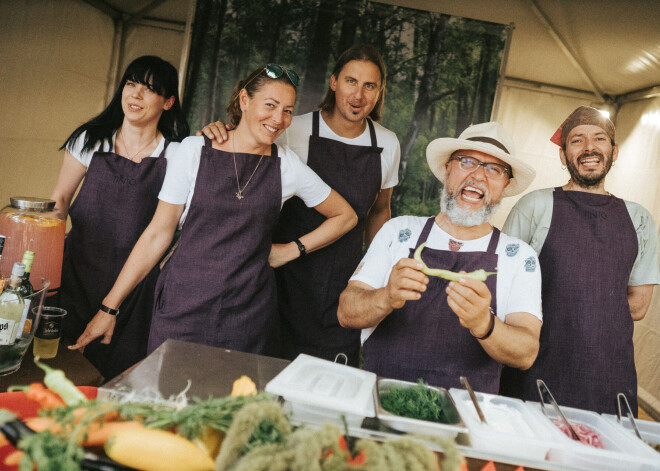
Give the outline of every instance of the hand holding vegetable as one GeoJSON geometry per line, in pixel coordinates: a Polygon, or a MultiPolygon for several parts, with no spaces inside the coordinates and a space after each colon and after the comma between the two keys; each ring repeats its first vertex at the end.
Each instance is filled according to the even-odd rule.
{"type": "Polygon", "coordinates": [[[474,337],[483,337],[489,330],[491,319],[490,307],[492,296],[488,288],[485,283],[468,277],[463,277],[460,281],[454,281],[450,282],[446,289],[448,305],[457,316],[461,325],[469,330],[474,337]]]}
{"type": "Polygon", "coordinates": [[[429,280],[422,272],[423,262],[406,258],[398,261],[391,272],[386,289],[388,304],[390,309],[399,309],[408,301],[420,299],[421,293],[425,291],[429,280]]]}

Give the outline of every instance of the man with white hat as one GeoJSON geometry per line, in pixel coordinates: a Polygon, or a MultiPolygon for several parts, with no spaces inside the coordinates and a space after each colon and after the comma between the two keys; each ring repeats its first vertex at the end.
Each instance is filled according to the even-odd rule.
{"type": "Polygon", "coordinates": [[[386,223],[377,235],[340,298],[338,317],[343,326],[363,329],[364,368],[381,376],[416,382],[420,378],[430,384],[445,387],[460,387],[460,376],[466,376],[476,390],[498,393],[502,364],[523,369],[529,368],[536,358],[541,327],[541,280],[537,257],[531,247],[519,240],[501,233],[489,223],[502,197],[518,194],[528,187],[535,175],[534,169],[515,157],[512,140],[498,123],[490,122],[471,126],[456,139],[446,138],[433,140],[427,148],[427,160],[432,171],[443,184],[440,213],[431,218],[407,216],[398,217],[386,223]],[[481,269],[497,273],[482,282],[465,275],[453,281],[427,275],[422,271],[425,265],[429,268],[443,269],[455,272],[471,272],[481,269]],[[424,243],[420,262],[413,258],[414,251],[424,243]]]}
{"type": "Polygon", "coordinates": [[[564,186],[533,191],[519,200],[510,213],[502,231],[528,241],[539,255],[543,278],[542,288],[544,323],[541,331],[539,356],[533,367],[527,371],[505,371],[502,382],[502,394],[538,400],[536,380],[543,379],[559,404],[612,414],[616,412],[617,394],[624,393],[637,415],[637,385],[634,359],[633,322],[644,318],[650,303],[654,285],[660,283],[658,267],[658,243],[655,225],[649,212],[640,205],[617,198],[605,190],[605,178],[618,156],[614,124],[593,107],[581,106],[568,117],[550,140],[559,146],[560,161],[568,168],[570,179],[564,186]]]}

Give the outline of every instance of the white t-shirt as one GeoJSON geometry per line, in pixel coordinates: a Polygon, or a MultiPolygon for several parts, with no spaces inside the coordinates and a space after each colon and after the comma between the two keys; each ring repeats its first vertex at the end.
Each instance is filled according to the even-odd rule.
{"type": "MultiPolygon", "coordinates": [[[[84,140],[86,135],[86,131],[79,136],[71,147],[71,149],[67,149],[73,157],[77,159],[81,164],[88,168],[94,153],[99,150],[106,152],[114,150],[114,148],[116,133],[113,134],[111,143],[105,141],[101,143],[97,143],[94,148],[90,151],[83,152],[84,140]]],[[[179,142],[170,142],[165,153],[165,158],[168,160],[173,157],[179,145],[179,142]]],[[[156,157],[160,156],[166,139],[162,137],[157,146],[151,154],[151,157],[156,157]]]]}
{"type": "MultiPolygon", "coordinates": [[[[529,245],[518,239],[501,233],[496,250],[498,257],[496,298],[497,296],[497,315],[503,322],[508,314],[518,312],[528,312],[542,321],[541,300],[541,275],[537,255],[529,245]]],[[[402,216],[389,220],[376,235],[367,252],[352,277],[350,281],[361,281],[376,289],[386,286],[392,269],[400,259],[409,257],[409,249],[414,248],[428,218],[413,216],[402,216]]],[[[448,250],[450,240],[461,243],[460,252],[486,252],[492,233],[475,240],[457,240],[441,229],[434,223],[428,237],[426,247],[439,250],[448,250]]],[[[374,328],[362,330],[362,343],[373,332],[374,328]]]]}
{"type": "MultiPolygon", "coordinates": [[[[180,221],[181,226],[184,222],[194,193],[194,189],[201,158],[201,150],[204,145],[204,136],[193,136],[183,140],[171,162],[169,162],[166,175],[159,195],[159,199],[171,204],[185,204],[185,208],[180,221]]],[[[314,207],[321,203],[329,196],[331,189],[316,173],[304,164],[300,160],[289,148],[278,145],[278,157],[280,161],[282,188],[282,204],[288,199],[294,196],[300,197],[308,207],[314,207]]]]}
{"type": "MultiPolygon", "coordinates": [[[[398,182],[398,172],[400,160],[400,145],[395,133],[385,128],[377,122],[373,122],[378,146],[383,148],[381,155],[381,189],[394,187],[398,182]]],[[[277,143],[291,148],[304,164],[308,162],[309,139],[312,134],[312,112],[294,117],[290,126],[278,139],[277,143]]],[[[362,134],[355,138],[344,138],[333,132],[320,115],[319,124],[319,136],[352,145],[361,146],[371,146],[371,137],[368,125],[362,134]]]]}

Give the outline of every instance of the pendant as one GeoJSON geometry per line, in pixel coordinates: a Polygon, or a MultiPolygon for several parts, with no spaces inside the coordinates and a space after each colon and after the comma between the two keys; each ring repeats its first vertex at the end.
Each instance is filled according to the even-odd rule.
{"type": "Polygon", "coordinates": [[[235,195],[238,200],[244,199],[243,198],[243,196],[241,192],[242,191],[238,191],[235,195]]]}

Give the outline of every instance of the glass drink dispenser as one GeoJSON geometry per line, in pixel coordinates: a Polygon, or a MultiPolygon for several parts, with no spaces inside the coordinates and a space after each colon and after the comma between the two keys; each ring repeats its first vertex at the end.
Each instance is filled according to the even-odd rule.
{"type": "Polygon", "coordinates": [[[52,212],[55,202],[51,200],[31,197],[10,197],[11,204],[3,208],[0,212],[0,234],[7,236],[0,266],[0,273],[10,273],[14,262],[21,260],[24,252],[28,250],[35,252],[35,257],[30,279],[39,280],[43,277],[50,280],[50,290],[57,290],[60,286],[66,223],[60,219],[52,212]]]}

